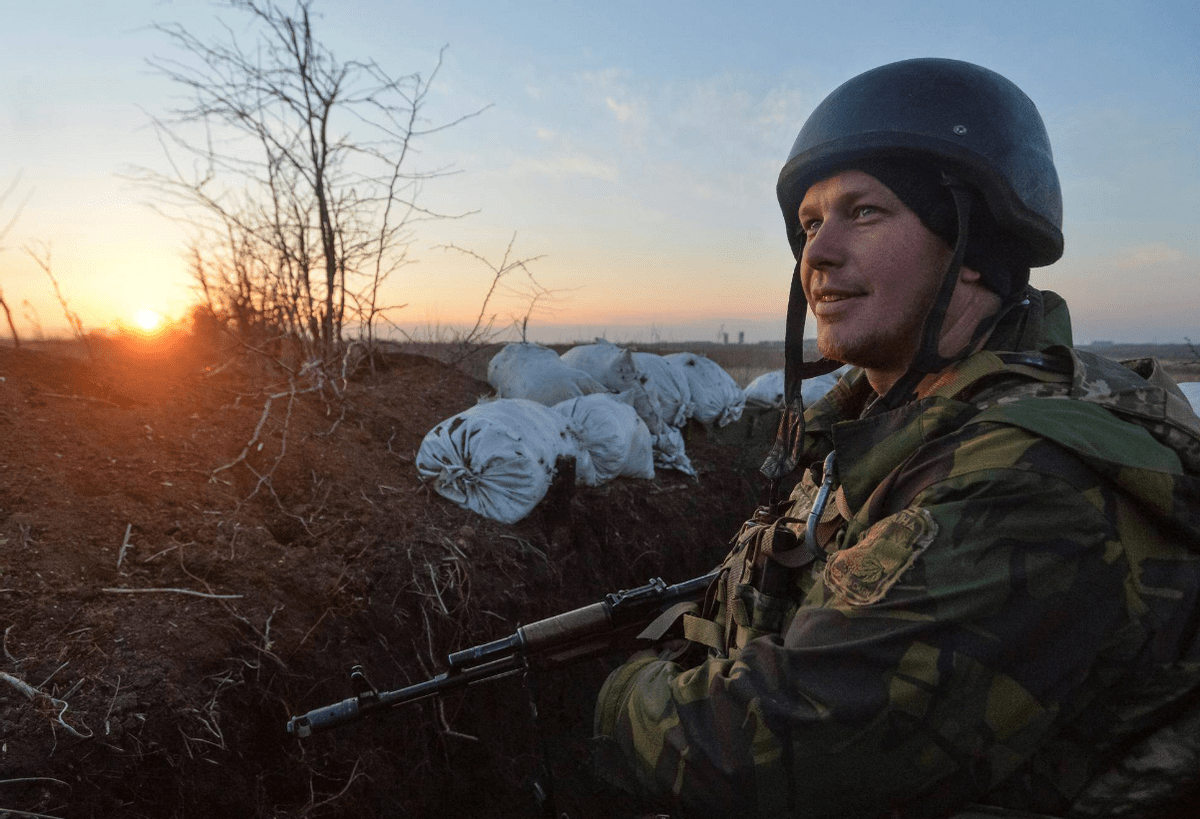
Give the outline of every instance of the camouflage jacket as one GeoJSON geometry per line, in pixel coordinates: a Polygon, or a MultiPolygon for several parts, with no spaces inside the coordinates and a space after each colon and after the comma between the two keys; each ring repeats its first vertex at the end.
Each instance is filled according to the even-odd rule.
{"type": "MultiPolygon", "coordinates": [[[[943,816],[972,801],[1053,815],[1102,816],[1124,796],[1117,763],[1151,732],[1176,718],[1200,683],[1200,423],[1174,385],[1142,361],[1141,373],[1070,349],[1065,307],[1055,295],[1033,291],[1036,302],[1016,327],[994,334],[989,348],[947,370],[919,399],[888,413],[859,418],[872,392],[862,371],[853,371],[806,413],[804,475],[785,504],[758,512],[739,533],[707,611],[685,623],[688,636],[709,646],[707,654],[691,664],[639,656],[612,672],[597,703],[596,730],[609,775],[666,800],[681,816],[943,816]],[[809,533],[809,518],[824,483],[827,504],[809,533]]],[[[1165,765],[1170,786],[1197,772],[1196,738],[1188,736],[1192,757],[1173,747],[1165,765]]]]}

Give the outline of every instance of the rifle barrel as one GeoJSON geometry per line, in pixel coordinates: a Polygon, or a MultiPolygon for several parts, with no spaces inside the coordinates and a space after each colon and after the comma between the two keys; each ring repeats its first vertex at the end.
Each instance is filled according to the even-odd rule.
{"type": "Polygon", "coordinates": [[[290,719],[287,724],[288,734],[304,737],[355,721],[372,712],[421,699],[487,679],[497,679],[530,667],[555,667],[611,651],[615,647],[605,635],[623,633],[647,616],[651,617],[676,603],[701,596],[719,572],[715,571],[668,587],[657,578],[645,586],[608,595],[606,600],[519,627],[513,635],[449,654],[449,670],[430,679],[393,691],[362,690],[358,695],[290,719]]]}

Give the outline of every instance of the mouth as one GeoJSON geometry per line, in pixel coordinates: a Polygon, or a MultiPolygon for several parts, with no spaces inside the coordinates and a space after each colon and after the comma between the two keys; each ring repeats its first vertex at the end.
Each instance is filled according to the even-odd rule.
{"type": "Polygon", "coordinates": [[[833,320],[840,317],[851,308],[853,301],[867,295],[858,291],[828,290],[816,290],[812,294],[810,307],[815,317],[824,320],[833,320]]]}
{"type": "Polygon", "coordinates": [[[823,304],[834,303],[863,296],[862,292],[852,291],[820,290],[813,292],[812,297],[813,304],[823,304]]]}

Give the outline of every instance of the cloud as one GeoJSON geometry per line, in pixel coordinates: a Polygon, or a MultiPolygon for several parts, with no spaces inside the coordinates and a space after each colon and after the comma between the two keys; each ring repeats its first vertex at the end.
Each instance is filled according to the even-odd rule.
{"type": "Polygon", "coordinates": [[[591,151],[577,147],[570,137],[553,128],[534,126],[534,135],[542,147],[535,155],[516,156],[509,167],[512,175],[518,177],[535,176],[557,180],[581,178],[608,181],[618,178],[619,174],[617,166],[610,161],[598,157],[591,151]]]}
{"type": "Polygon", "coordinates": [[[622,78],[628,76],[630,72],[617,68],[609,68],[598,71],[584,71],[581,76],[584,80],[596,87],[601,89],[610,88],[624,90],[624,85],[622,78]]]}
{"type": "Polygon", "coordinates": [[[621,221],[647,226],[691,225],[694,230],[754,233],[764,224],[774,229],[778,216],[774,196],[774,181],[814,96],[806,77],[761,76],[741,71],[720,71],[696,78],[657,77],[609,67],[603,70],[553,73],[537,78],[542,98],[527,120],[515,115],[509,123],[522,134],[512,140],[510,156],[499,168],[519,185],[561,184],[573,181],[620,185],[607,191],[607,205],[621,221]]]}
{"type": "Polygon", "coordinates": [[[606,104],[610,111],[614,113],[619,122],[627,122],[631,120],[636,113],[636,107],[632,105],[618,103],[611,97],[606,97],[606,104]]]}
{"type": "MultiPolygon", "coordinates": [[[[644,94],[631,90],[628,81],[629,73],[616,67],[597,72],[586,72],[581,75],[583,82],[592,89],[592,93],[585,96],[590,99],[603,98],[605,107],[619,123],[645,125],[645,118],[642,114],[648,109],[644,94]]],[[[648,89],[642,88],[642,92],[648,89]]]]}
{"type": "Polygon", "coordinates": [[[768,134],[787,136],[796,134],[811,112],[816,103],[821,97],[805,84],[778,86],[768,89],[756,103],[754,111],[757,115],[757,123],[761,126],[769,126],[773,129],[768,134]]]}
{"type": "Polygon", "coordinates": [[[546,158],[536,159],[527,159],[517,162],[512,168],[516,175],[536,175],[555,179],[574,178],[583,178],[607,181],[616,180],[619,175],[617,168],[611,164],[586,154],[575,152],[567,152],[546,158]]]}

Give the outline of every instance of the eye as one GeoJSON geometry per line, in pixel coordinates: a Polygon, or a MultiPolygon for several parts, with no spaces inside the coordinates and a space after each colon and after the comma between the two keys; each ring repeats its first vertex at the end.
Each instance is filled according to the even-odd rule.
{"type": "Polygon", "coordinates": [[[815,234],[822,224],[822,220],[816,219],[810,219],[801,223],[801,230],[806,236],[810,238],[815,234]]]}
{"type": "Polygon", "coordinates": [[[853,215],[857,218],[863,218],[875,215],[880,212],[878,207],[871,205],[858,205],[853,210],[853,215]]]}

